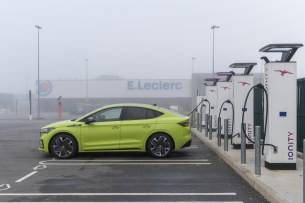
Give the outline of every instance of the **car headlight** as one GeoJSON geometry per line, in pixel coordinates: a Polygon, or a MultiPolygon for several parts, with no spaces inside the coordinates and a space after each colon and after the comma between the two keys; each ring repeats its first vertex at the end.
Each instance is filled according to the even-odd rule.
{"type": "Polygon", "coordinates": [[[46,133],[47,134],[51,131],[55,129],[54,127],[52,128],[46,128],[40,129],[40,132],[41,134],[46,133]]]}

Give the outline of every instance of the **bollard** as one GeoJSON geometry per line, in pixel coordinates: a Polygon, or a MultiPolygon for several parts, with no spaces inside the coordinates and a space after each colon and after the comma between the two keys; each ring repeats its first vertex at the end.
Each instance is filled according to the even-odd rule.
{"type": "Polygon", "coordinates": [[[209,114],[205,114],[205,137],[208,137],[209,121],[209,114]]]}
{"type": "Polygon", "coordinates": [[[246,138],[244,134],[243,127],[243,125],[245,129],[246,128],[246,124],[243,124],[242,122],[241,127],[241,164],[246,164],[246,138]]]}
{"type": "Polygon", "coordinates": [[[217,142],[218,146],[221,146],[221,117],[218,117],[217,133],[217,142]]]}
{"type": "Polygon", "coordinates": [[[197,112],[197,131],[199,131],[199,125],[200,121],[199,123],[200,118],[200,114],[201,113],[197,112]]]}
{"type": "Polygon", "coordinates": [[[257,176],[261,176],[261,147],[260,143],[261,135],[261,127],[259,126],[255,126],[255,175],[257,176]]]}
{"type": "Polygon", "coordinates": [[[191,124],[192,128],[195,128],[195,114],[194,111],[191,115],[191,120],[192,126],[191,124]]]}
{"type": "Polygon", "coordinates": [[[199,132],[202,133],[202,112],[200,112],[199,117],[199,132]]]}
{"type": "Polygon", "coordinates": [[[228,119],[224,119],[224,151],[228,151],[228,119]]]}
{"type": "Polygon", "coordinates": [[[212,115],[210,115],[209,118],[209,140],[212,140],[212,115]]]}

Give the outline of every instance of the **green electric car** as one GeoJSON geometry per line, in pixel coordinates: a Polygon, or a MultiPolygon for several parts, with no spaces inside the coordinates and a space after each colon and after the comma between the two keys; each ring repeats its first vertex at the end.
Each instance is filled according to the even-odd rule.
{"type": "Polygon", "coordinates": [[[58,122],[42,127],[40,131],[40,150],[46,152],[52,153],[56,158],[63,159],[73,158],[77,153],[86,152],[125,152],[129,151],[140,152],[148,152],[151,156],[159,158],[167,157],[173,150],[180,149],[191,145],[191,136],[189,122],[189,117],[171,111],[163,108],[150,105],[138,104],[116,104],[103,107],[87,114],[77,119],[58,122]]]}

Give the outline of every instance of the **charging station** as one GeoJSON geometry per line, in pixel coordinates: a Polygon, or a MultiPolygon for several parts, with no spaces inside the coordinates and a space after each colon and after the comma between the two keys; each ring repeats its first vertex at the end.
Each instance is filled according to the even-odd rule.
{"type": "MultiPolygon", "coordinates": [[[[220,118],[221,116],[220,122],[219,124],[221,128],[221,137],[223,137],[224,133],[224,128],[222,127],[221,126],[224,126],[224,119],[228,119],[228,134],[230,139],[232,135],[232,120],[233,110],[231,104],[226,102],[228,100],[232,102],[233,98],[233,88],[232,83],[230,80],[232,74],[228,74],[227,77],[225,81],[219,81],[217,84],[217,91],[218,97],[217,101],[218,105],[217,113],[218,115],[221,110],[221,113],[220,118]]],[[[217,73],[218,76],[222,75],[220,74],[222,73],[217,73]]]]}
{"type": "MultiPolygon", "coordinates": [[[[233,130],[235,135],[233,135],[232,140],[232,144],[234,149],[241,149],[241,137],[240,139],[241,132],[242,114],[245,110],[244,118],[244,122],[246,125],[246,132],[248,136],[251,140],[254,140],[254,124],[253,120],[254,116],[254,104],[253,91],[251,91],[248,97],[249,101],[246,108],[244,108],[244,102],[250,89],[254,86],[254,76],[249,74],[253,68],[258,63],[235,63],[228,66],[233,69],[239,68],[240,69],[244,69],[244,74],[233,74],[232,79],[233,87],[233,91],[234,121],[233,130]]],[[[246,149],[253,149],[253,143],[246,139],[246,149]]]]}
{"type": "Polygon", "coordinates": [[[281,61],[269,61],[267,57],[262,57],[265,61],[265,88],[268,94],[268,102],[269,106],[268,119],[265,138],[266,142],[271,143],[277,147],[277,153],[274,152],[271,147],[265,147],[265,167],[274,170],[296,170],[296,146],[297,140],[296,132],[297,114],[296,110],[297,108],[296,104],[297,92],[296,86],[297,72],[297,63],[290,61],[297,49],[303,46],[302,44],[270,44],[260,49],[259,52],[278,52],[282,53],[281,61]]]}
{"type": "Polygon", "coordinates": [[[214,83],[211,85],[207,85],[205,82],[206,88],[206,99],[208,102],[206,103],[209,103],[208,106],[210,114],[211,115],[213,120],[212,121],[212,129],[215,130],[216,130],[217,126],[218,115],[217,100],[217,95],[218,97],[217,90],[218,92],[217,87],[216,85],[219,80],[219,78],[208,78],[204,81],[211,81],[214,83]]]}

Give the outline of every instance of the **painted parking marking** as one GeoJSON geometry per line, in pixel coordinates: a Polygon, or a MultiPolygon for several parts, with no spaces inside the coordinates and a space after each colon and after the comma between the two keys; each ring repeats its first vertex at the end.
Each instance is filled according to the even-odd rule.
{"type": "Polygon", "coordinates": [[[33,168],[33,170],[37,171],[35,170],[41,170],[47,168],[47,166],[42,164],[43,165],[39,165],[33,168]]]}
{"type": "Polygon", "coordinates": [[[21,178],[15,181],[17,183],[21,182],[30,177],[38,172],[39,171],[34,171],[21,178]]]}
{"type": "Polygon", "coordinates": [[[8,184],[3,184],[1,185],[0,186],[0,191],[4,191],[9,189],[12,187],[8,184]]]}
{"type": "Polygon", "coordinates": [[[0,196],[236,196],[236,193],[0,193],[0,196]]]}
{"type": "MultiPolygon", "coordinates": [[[[209,201],[183,201],[183,203],[244,203],[241,201],[211,201],[213,202],[209,201]]],[[[148,202],[150,203],[176,203],[178,202],[168,201],[150,201],[148,202]]],[[[143,202],[137,201],[138,202],[133,201],[129,203],[149,203],[147,202],[143,202]]],[[[126,201],[124,202],[102,202],[105,203],[126,203],[126,201]]],[[[46,203],[44,202],[34,202],[37,203],[46,203]]],[[[67,203],[76,203],[74,202],[64,202],[67,203]]],[[[92,203],[101,203],[99,202],[89,202],[92,203]]],[[[54,203],[56,202],[52,202],[48,201],[48,203],[54,203]]]]}
{"type": "Polygon", "coordinates": [[[109,159],[97,160],[99,159],[91,160],[85,160],[79,159],[67,160],[53,159],[51,160],[47,160],[39,162],[39,164],[43,164],[47,162],[54,162],[52,161],[61,162],[82,162],[86,161],[91,162],[203,162],[210,161],[207,159],[194,159],[178,160],[174,159],[176,160],[165,159],[165,160],[145,159],[140,160],[142,159],[131,160],[125,159],[121,160],[115,159],[109,159]]]}
{"type": "Polygon", "coordinates": [[[73,165],[96,165],[94,166],[101,165],[210,165],[211,163],[206,159],[198,159],[196,160],[51,160],[43,161],[39,162],[39,164],[44,165],[73,165]]]}

